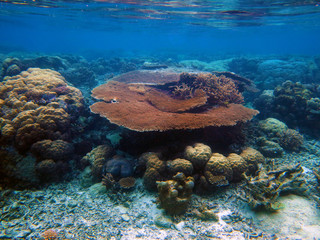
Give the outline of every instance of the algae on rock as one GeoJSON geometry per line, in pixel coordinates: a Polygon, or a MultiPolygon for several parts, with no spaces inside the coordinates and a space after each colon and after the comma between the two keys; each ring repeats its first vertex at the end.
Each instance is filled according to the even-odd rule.
{"type": "Polygon", "coordinates": [[[255,210],[259,210],[276,211],[284,207],[277,202],[278,199],[281,194],[290,193],[303,194],[307,189],[305,180],[303,178],[303,169],[299,163],[298,165],[281,167],[275,170],[268,170],[262,167],[259,171],[257,176],[253,177],[248,176],[244,173],[245,183],[244,188],[239,197],[248,202],[249,206],[255,210]]]}

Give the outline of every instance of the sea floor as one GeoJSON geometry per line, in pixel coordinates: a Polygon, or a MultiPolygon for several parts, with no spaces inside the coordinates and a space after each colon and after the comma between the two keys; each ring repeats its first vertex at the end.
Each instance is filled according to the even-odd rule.
{"type": "MultiPolygon", "coordinates": [[[[302,196],[290,195],[282,197],[278,200],[286,206],[275,213],[254,212],[237,196],[242,183],[232,185],[208,196],[193,195],[189,211],[181,217],[169,217],[157,206],[157,194],[146,191],[143,186],[142,180],[138,180],[135,189],[130,192],[120,192],[116,193],[107,191],[101,183],[95,184],[88,188],[82,188],[80,183],[82,179],[76,178],[70,182],[54,184],[37,191],[26,190],[22,191],[4,190],[0,193],[1,214],[0,233],[0,239],[44,239],[45,234],[53,234],[54,239],[203,239],[320,239],[320,209],[313,200],[302,196]],[[195,218],[192,214],[192,207],[205,204],[215,211],[219,217],[219,221],[205,221],[195,218]]],[[[313,179],[310,169],[320,161],[320,154],[317,150],[319,142],[315,141],[306,141],[305,150],[300,153],[287,153],[284,157],[274,160],[279,165],[295,164],[299,162],[304,166],[306,179],[312,184],[313,179]]]]}

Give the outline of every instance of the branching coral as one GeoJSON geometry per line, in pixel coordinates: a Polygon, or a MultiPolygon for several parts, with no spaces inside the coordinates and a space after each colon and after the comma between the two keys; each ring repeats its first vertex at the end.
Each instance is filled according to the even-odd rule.
{"type": "Polygon", "coordinates": [[[239,92],[235,83],[233,80],[223,75],[218,76],[208,73],[191,74],[185,73],[181,73],[180,80],[178,84],[179,88],[185,89],[189,89],[193,94],[196,89],[201,89],[207,94],[208,98],[208,102],[213,105],[227,105],[231,103],[243,103],[243,97],[240,92],[239,92]]]}

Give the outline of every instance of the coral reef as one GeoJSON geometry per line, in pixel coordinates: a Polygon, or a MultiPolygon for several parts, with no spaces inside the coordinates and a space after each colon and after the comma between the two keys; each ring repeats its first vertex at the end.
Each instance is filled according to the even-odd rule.
{"type": "Polygon", "coordinates": [[[244,191],[238,196],[248,202],[249,206],[256,210],[277,211],[283,207],[277,201],[281,194],[295,193],[299,194],[303,194],[307,189],[305,182],[303,178],[303,167],[299,164],[294,166],[287,166],[281,167],[275,170],[268,170],[265,168],[260,169],[257,176],[253,177],[248,176],[244,173],[245,183],[243,187],[244,191]]]}
{"type": "Polygon", "coordinates": [[[263,155],[258,151],[250,147],[248,147],[242,151],[240,155],[247,163],[248,165],[248,173],[250,174],[254,174],[258,169],[258,165],[264,163],[265,161],[265,159],[263,155]]]}
{"type": "Polygon", "coordinates": [[[287,130],[288,128],[286,124],[277,119],[273,118],[267,118],[267,119],[260,121],[259,122],[259,126],[260,130],[269,137],[271,138],[276,137],[279,132],[282,132],[287,130]]]}
{"type": "Polygon", "coordinates": [[[258,138],[257,142],[260,148],[259,149],[263,152],[265,156],[272,157],[278,157],[282,156],[283,150],[284,149],[289,151],[293,151],[298,152],[301,150],[304,140],[303,136],[297,131],[292,129],[289,129],[286,124],[277,119],[273,118],[268,118],[264,120],[259,121],[258,128],[261,133],[262,137],[258,138]]]}
{"type": "Polygon", "coordinates": [[[196,90],[201,90],[207,94],[208,98],[208,103],[212,105],[227,105],[231,103],[243,103],[243,98],[240,92],[239,92],[235,83],[232,79],[228,78],[224,75],[219,76],[219,77],[213,74],[207,73],[191,74],[187,73],[183,73],[180,75],[180,79],[176,86],[178,89],[182,87],[188,87],[191,92],[190,94],[192,97],[196,90]]]}
{"type": "Polygon", "coordinates": [[[116,179],[118,179],[130,177],[133,175],[133,166],[131,162],[128,159],[117,156],[114,157],[106,162],[104,171],[107,173],[109,173],[116,179]]]}
{"type": "Polygon", "coordinates": [[[114,191],[112,192],[126,191],[131,190],[134,188],[136,181],[137,180],[133,177],[129,177],[121,178],[120,180],[116,181],[111,173],[106,173],[102,178],[102,186],[103,184],[106,188],[106,189],[114,191]]]}
{"type": "Polygon", "coordinates": [[[219,186],[228,185],[229,183],[233,178],[233,169],[232,169],[230,161],[223,155],[218,153],[213,153],[210,159],[207,163],[205,167],[205,174],[207,181],[210,185],[219,186]]]}
{"type": "Polygon", "coordinates": [[[154,72],[149,72],[152,85],[144,79],[140,79],[143,83],[136,83],[139,79],[128,80],[128,76],[125,76],[123,82],[115,81],[111,81],[94,89],[91,96],[104,101],[95,103],[90,107],[91,111],[105,117],[111,122],[129,129],[142,132],[147,131],[164,131],[178,129],[196,129],[203,128],[207,126],[233,126],[240,122],[246,122],[259,112],[255,110],[247,108],[238,103],[243,101],[241,95],[237,90],[235,83],[230,79],[223,76],[217,77],[213,75],[199,74],[199,81],[192,86],[192,98],[188,99],[183,99],[175,97],[173,93],[175,86],[179,86],[179,82],[183,83],[188,84],[195,77],[187,74],[180,74],[180,81],[167,82],[169,78],[161,79],[157,79],[157,75],[153,77],[154,72]],[[202,82],[206,82],[208,86],[201,87],[202,82]],[[217,84],[222,88],[215,88],[217,84]],[[130,83],[124,83],[126,79],[130,83]],[[209,98],[205,103],[205,98],[209,98]],[[155,80],[158,80],[155,86],[155,80]],[[140,118],[143,114],[144,118],[140,118]],[[217,83],[213,84],[212,81],[217,83]]]}
{"type": "Polygon", "coordinates": [[[146,189],[153,191],[157,189],[156,181],[160,181],[166,179],[161,175],[165,173],[166,167],[166,161],[164,161],[160,160],[158,154],[152,152],[148,152],[143,154],[142,154],[140,158],[139,159],[139,164],[143,166],[145,164],[146,168],[143,178],[146,189]]]}
{"type": "Polygon", "coordinates": [[[157,186],[159,193],[159,198],[162,209],[163,207],[167,213],[171,215],[177,215],[185,213],[187,209],[192,193],[194,185],[194,180],[191,176],[187,177],[182,173],[178,173],[173,176],[173,180],[161,181],[157,181],[157,186]]]}
{"type": "Polygon", "coordinates": [[[193,173],[193,164],[189,161],[185,159],[178,158],[171,161],[167,161],[167,168],[169,169],[170,173],[174,175],[175,174],[179,172],[181,172],[185,174],[187,176],[191,176],[193,173]]]}
{"type": "Polygon", "coordinates": [[[319,98],[320,96],[319,85],[315,84],[302,84],[299,82],[286,81],[281,85],[277,86],[272,93],[267,95],[264,93],[257,98],[254,103],[256,108],[261,111],[261,117],[272,116],[283,121],[291,128],[299,128],[313,135],[319,134],[320,118],[320,104],[319,98]]]}
{"type": "Polygon", "coordinates": [[[47,139],[45,140],[39,141],[32,145],[31,150],[32,153],[37,157],[38,161],[40,161],[44,159],[51,159],[55,161],[59,161],[60,160],[65,161],[69,160],[69,159],[73,153],[74,149],[72,144],[62,140],[56,140],[52,141],[52,140],[47,139]]]}
{"type": "Polygon", "coordinates": [[[204,221],[219,221],[219,217],[212,209],[208,209],[208,206],[202,205],[197,208],[195,207],[192,211],[192,215],[193,215],[197,218],[204,221]]]}

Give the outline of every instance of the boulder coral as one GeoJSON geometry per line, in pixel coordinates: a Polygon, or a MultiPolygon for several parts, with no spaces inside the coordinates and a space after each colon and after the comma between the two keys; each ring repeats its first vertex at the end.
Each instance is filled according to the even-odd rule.
{"type": "Polygon", "coordinates": [[[36,156],[38,160],[49,159],[56,161],[62,160],[67,162],[73,153],[74,149],[72,144],[62,140],[56,140],[52,141],[52,140],[47,139],[45,140],[39,141],[32,145],[31,150],[32,153],[36,156]]]}
{"type": "Polygon", "coordinates": [[[194,178],[195,186],[195,190],[199,192],[209,192],[214,190],[218,187],[225,186],[232,182],[237,182],[243,179],[243,174],[252,175],[256,172],[260,163],[264,163],[264,156],[257,150],[250,148],[246,148],[240,155],[233,153],[229,154],[227,157],[219,153],[212,153],[210,147],[201,143],[197,143],[192,146],[186,146],[184,153],[177,154],[179,155],[190,156],[185,159],[179,158],[172,160],[163,160],[158,157],[162,154],[148,152],[141,155],[140,160],[142,162],[147,166],[143,178],[145,187],[149,190],[156,190],[156,182],[170,179],[178,172],[182,173],[186,176],[191,176],[194,178]]]}
{"type": "Polygon", "coordinates": [[[241,153],[240,156],[247,162],[248,166],[248,173],[253,174],[258,170],[258,165],[264,163],[265,161],[265,157],[258,151],[250,147],[246,147],[241,153]]]}
{"type": "Polygon", "coordinates": [[[167,167],[171,173],[171,174],[175,174],[179,172],[181,172],[185,174],[187,176],[191,176],[193,173],[193,166],[191,162],[185,159],[178,158],[171,161],[167,161],[167,167]]]}
{"type": "Polygon", "coordinates": [[[75,124],[79,115],[83,108],[83,98],[81,92],[77,89],[68,85],[62,76],[57,72],[47,69],[30,68],[26,71],[23,71],[18,75],[11,77],[7,77],[0,84],[0,102],[1,106],[0,117],[1,128],[0,139],[1,144],[9,145],[13,144],[19,151],[23,153],[29,150],[32,144],[45,139],[56,140],[68,140],[72,134],[76,132],[75,124]]]}
{"type": "Polygon", "coordinates": [[[197,143],[192,146],[187,146],[184,154],[185,158],[192,162],[192,163],[194,166],[194,167],[199,169],[203,168],[210,158],[212,154],[212,151],[210,147],[204,144],[200,143],[197,143]]]}
{"type": "Polygon", "coordinates": [[[6,155],[7,165],[12,167],[15,171],[4,170],[3,177],[10,179],[20,185],[35,185],[34,182],[39,182],[55,180],[61,180],[66,174],[69,167],[68,161],[74,157],[74,147],[70,142],[73,137],[76,136],[83,127],[79,121],[79,117],[84,107],[84,103],[82,93],[77,89],[68,85],[64,78],[58,72],[48,69],[30,68],[26,71],[23,71],[19,74],[11,77],[6,76],[0,84],[0,139],[1,149],[15,149],[10,151],[16,153],[6,155]],[[28,158],[31,151],[37,160],[29,162],[28,167],[34,173],[31,178],[20,177],[20,168],[19,164],[28,158]],[[21,162],[14,160],[21,154],[21,162]]]}

